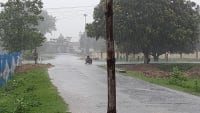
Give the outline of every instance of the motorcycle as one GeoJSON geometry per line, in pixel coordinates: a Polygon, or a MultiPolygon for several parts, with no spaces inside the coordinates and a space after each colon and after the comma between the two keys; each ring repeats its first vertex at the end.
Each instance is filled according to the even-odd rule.
{"type": "Polygon", "coordinates": [[[87,58],[85,61],[85,64],[92,64],[92,59],[91,58],[87,58]]]}

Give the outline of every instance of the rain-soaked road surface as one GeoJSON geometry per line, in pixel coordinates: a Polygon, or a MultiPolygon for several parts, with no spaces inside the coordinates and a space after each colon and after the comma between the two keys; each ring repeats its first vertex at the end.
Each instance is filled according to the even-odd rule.
{"type": "MultiPolygon", "coordinates": [[[[70,55],[58,55],[55,60],[48,61],[56,66],[48,70],[53,83],[58,89],[65,101],[69,104],[70,110],[73,113],[106,113],[107,105],[107,80],[106,71],[102,69],[97,67],[95,64],[91,65],[86,65],[81,59],[80,61],[78,57],[70,55]]],[[[136,79],[119,75],[117,75],[117,113],[200,113],[200,97],[198,97],[184,93],[172,90],[155,85],[136,79]]]]}

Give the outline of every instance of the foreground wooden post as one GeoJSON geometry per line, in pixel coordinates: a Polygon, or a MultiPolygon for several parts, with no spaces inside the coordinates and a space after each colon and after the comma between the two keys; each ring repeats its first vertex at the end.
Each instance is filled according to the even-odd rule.
{"type": "Polygon", "coordinates": [[[106,18],[106,35],[107,51],[107,67],[108,83],[108,104],[107,113],[116,113],[116,89],[115,72],[115,56],[114,47],[113,30],[113,0],[106,0],[106,10],[105,14],[106,18]]]}

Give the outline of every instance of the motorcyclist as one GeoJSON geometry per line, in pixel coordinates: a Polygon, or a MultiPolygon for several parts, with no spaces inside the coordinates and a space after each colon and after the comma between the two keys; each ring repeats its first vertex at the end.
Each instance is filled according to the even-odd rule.
{"type": "Polygon", "coordinates": [[[88,55],[87,58],[85,60],[85,64],[92,64],[92,60],[88,55]]]}

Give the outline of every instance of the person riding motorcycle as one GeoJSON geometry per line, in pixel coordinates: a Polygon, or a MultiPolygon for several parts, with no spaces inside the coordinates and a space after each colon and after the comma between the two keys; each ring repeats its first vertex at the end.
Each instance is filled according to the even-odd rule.
{"type": "Polygon", "coordinates": [[[92,60],[88,55],[87,58],[85,60],[85,64],[92,64],[92,60]]]}

